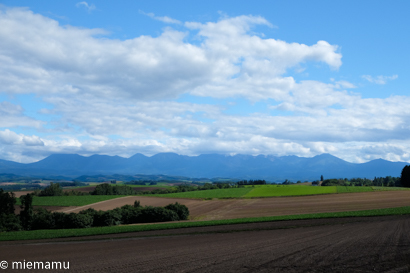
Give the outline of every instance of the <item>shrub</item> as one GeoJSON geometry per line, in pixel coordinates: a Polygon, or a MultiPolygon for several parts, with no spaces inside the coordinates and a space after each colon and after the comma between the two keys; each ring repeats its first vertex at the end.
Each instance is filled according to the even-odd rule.
{"type": "Polygon", "coordinates": [[[86,228],[91,227],[93,223],[93,217],[87,214],[81,214],[71,213],[67,215],[66,224],[65,228],[86,228]]]}
{"type": "Polygon", "coordinates": [[[90,192],[90,194],[95,195],[134,195],[135,193],[134,189],[132,187],[126,186],[120,186],[118,185],[112,186],[109,184],[104,184],[97,185],[94,191],[90,192]]]}
{"type": "Polygon", "coordinates": [[[124,224],[128,224],[139,223],[141,214],[141,206],[136,206],[126,205],[122,207],[121,208],[121,216],[122,214],[121,222],[124,224]]]}
{"type": "Polygon", "coordinates": [[[50,185],[41,191],[40,191],[38,195],[41,196],[61,196],[63,195],[63,191],[61,187],[60,188],[60,184],[56,183],[50,183],[50,185]]]}
{"type": "Polygon", "coordinates": [[[156,222],[175,221],[179,220],[179,217],[177,213],[171,210],[167,209],[163,207],[157,207],[147,206],[142,209],[141,218],[141,222],[143,223],[156,222]]]}
{"type": "Polygon", "coordinates": [[[51,229],[55,228],[55,222],[54,215],[50,212],[47,210],[42,208],[38,208],[33,215],[32,227],[31,228],[32,230],[39,229],[51,229]]]}
{"type": "Polygon", "coordinates": [[[66,213],[58,212],[53,212],[54,224],[54,228],[59,229],[63,229],[69,226],[68,220],[69,222],[68,216],[66,213]]]}
{"type": "Polygon", "coordinates": [[[180,204],[177,202],[174,204],[170,204],[164,207],[167,209],[174,211],[178,216],[180,221],[181,220],[187,220],[189,216],[189,209],[184,205],[180,204]]]}
{"type": "Polygon", "coordinates": [[[122,216],[120,212],[117,210],[112,210],[108,211],[98,211],[94,216],[94,221],[93,226],[108,226],[117,225],[121,224],[121,220],[122,216]]]}
{"type": "Polygon", "coordinates": [[[19,217],[18,216],[14,214],[10,214],[0,213],[0,232],[7,231],[17,231],[22,229],[22,228],[19,217]]]}
{"type": "Polygon", "coordinates": [[[135,208],[140,207],[141,207],[139,199],[138,201],[137,199],[134,203],[134,207],[137,207],[135,208]]]}
{"type": "Polygon", "coordinates": [[[344,180],[338,179],[327,179],[322,182],[321,186],[346,186],[348,185],[344,180]]]}
{"type": "Polygon", "coordinates": [[[0,214],[4,213],[5,214],[14,214],[14,206],[16,203],[16,199],[14,195],[14,193],[5,192],[3,189],[0,189],[0,214]]]}

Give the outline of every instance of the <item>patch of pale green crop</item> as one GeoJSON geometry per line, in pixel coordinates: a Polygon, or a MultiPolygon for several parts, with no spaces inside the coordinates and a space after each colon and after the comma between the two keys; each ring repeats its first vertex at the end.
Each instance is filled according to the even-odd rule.
{"type": "Polygon", "coordinates": [[[397,191],[410,190],[410,188],[400,187],[384,187],[376,186],[372,186],[373,190],[376,191],[397,191]]]}
{"type": "Polygon", "coordinates": [[[312,186],[302,186],[290,185],[292,186],[284,185],[277,185],[279,186],[264,187],[260,187],[254,188],[248,193],[242,197],[264,197],[287,196],[296,196],[309,195],[324,194],[337,193],[337,189],[336,186],[328,186],[324,187],[312,186]]]}
{"type": "Polygon", "coordinates": [[[373,188],[371,187],[363,186],[337,186],[337,192],[340,193],[346,193],[363,192],[369,192],[373,191],[373,188]]]}
{"type": "Polygon", "coordinates": [[[254,188],[231,188],[229,189],[222,189],[202,190],[192,191],[166,194],[146,195],[144,196],[170,197],[179,198],[191,198],[200,199],[223,198],[239,198],[243,196],[252,190],[254,188]]]}

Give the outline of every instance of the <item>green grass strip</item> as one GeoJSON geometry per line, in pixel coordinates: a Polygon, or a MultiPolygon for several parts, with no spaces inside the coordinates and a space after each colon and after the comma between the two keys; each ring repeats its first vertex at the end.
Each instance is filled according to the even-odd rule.
{"type": "MultiPolygon", "coordinates": [[[[99,202],[113,199],[123,197],[126,195],[85,195],[83,196],[46,196],[42,197],[34,196],[33,199],[33,206],[83,206],[99,202]]],[[[20,205],[20,199],[17,198],[17,205],[20,205]]]]}
{"type": "Polygon", "coordinates": [[[369,192],[373,191],[373,189],[372,187],[364,186],[337,186],[337,192],[340,193],[348,193],[365,192],[369,192]]]}
{"type": "Polygon", "coordinates": [[[234,219],[226,220],[198,221],[192,222],[177,222],[158,224],[136,225],[113,226],[109,227],[101,227],[78,229],[44,230],[6,232],[0,233],[0,241],[24,240],[47,239],[86,236],[124,233],[159,230],[163,230],[181,228],[226,225],[249,223],[291,220],[330,218],[356,217],[373,216],[400,215],[410,214],[410,206],[405,207],[356,211],[327,213],[304,214],[296,215],[278,216],[234,219]]]}
{"type": "Polygon", "coordinates": [[[296,196],[309,195],[324,194],[337,193],[337,189],[335,186],[319,187],[309,186],[311,187],[303,186],[293,186],[286,186],[264,187],[259,187],[255,188],[243,197],[268,197],[291,196],[296,196]]]}
{"type": "Polygon", "coordinates": [[[243,196],[252,190],[252,188],[231,188],[229,189],[222,189],[202,190],[192,191],[167,194],[145,195],[146,196],[166,197],[187,198],[200,199],[223,198],[239,198],[243,196]]]}
{"type": "Polygon", "coordinates": [[[410,190],[410,188],[400,187],[386,187],[376,186],[372,186],[373,190],[376,191],[397,191],[410,190]]]}

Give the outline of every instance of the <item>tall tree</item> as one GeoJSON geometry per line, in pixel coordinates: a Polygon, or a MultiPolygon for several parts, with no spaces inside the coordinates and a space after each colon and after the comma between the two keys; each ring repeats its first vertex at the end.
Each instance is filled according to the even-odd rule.
{"type": "Polygon", "coordinates": [[[31,227],[33,219],[33,208],[32,204],[33,198],[33,194],[28,194],[20,197],[21,202],[21,206],[20,206],[22,210],[20,213],[20,217],[21,223],[24,229],[29,230],[31,229],[31,227]]]}
{"type": "Polygon", "coordinates": [[[402,170],[400,179],[401,181],[401,185],[404,187],[410,187],[410,165],[406,165],[402,170]]]}
{"type": "Polygon", "coordinates": [[[4,192],[4,190],[2,189],[0,189],[0,214],[4,213],[5,214],[14,214],[14,206],[16,202],[16,197],[15,199],[14,193],[4,192]]]}

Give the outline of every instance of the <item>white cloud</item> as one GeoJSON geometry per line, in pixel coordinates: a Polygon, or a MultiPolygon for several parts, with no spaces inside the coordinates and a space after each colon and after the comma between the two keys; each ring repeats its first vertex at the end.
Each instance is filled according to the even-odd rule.
{"type": "Polygon", "coordinates": [[[322,40],[311,46],[272,39],[266,39],[251,35],[249,31],[254,24],[271,25],[263,17],[245,16],[224,19],[215,23],[186,23],[185,25],[194,31],[199,30],[198,35],[204,39],[201,45],[194,45],[184,40],[188,33],[167,29],[158,37],[142,36],[124,41],[97,38],[94,36],[103,34],[104,30],[79,28],[68,26],[61,26],[55,21],[24,9],[6,9],[0,13],[0,38],[2,42],[0,49],[0,79],[3,84],[1,92],[14,93],[58,94],[90,94],[100,97],[121,97],[129,99],[155,99],[174,98],[185,93],[191,93],[196,95],[222,97],[233,96],[242,96],[254,100],[274,98],[284,92],[282,87],[293,83],[292,77],[281,77],[286,70],[302,62],[311,61],[323,62],[336,70],[341,64],[341,54],[336,52],[338,47],[322,40]],[[247,92],[242,88],[245,84],[248,88],[247,92]]]}
{"type": "Polygon", "coordinates": [[[155,16],[155,14],[153,13],[146,13],[140,10],[139,9],[139,13],[140,13],[149,17],[155,20],[156,20],[169,24],[182,24],[182,22],[176,19],[171,18],[167,16],[155,16]]]}
{"type": "MultiPolygon", "coordinates": [[[[106,154],[128,156],[138,152],[150,155],[160,152],[174,152],[191,155],[213,152],[231,154],[265,154],[311,156],[326,152],[354,161],[365,161],[379,157],[404,160],[410,160],[408,138],[410,131],[410,98],[406,96],[393,96],[385,99],[365,98],[350,91],[356,85],[345,80],[332,80],[328,83],[311,80],[299,81],[285,73],[290,69],[298,69],[306,62],[320,62],[337,71],[342,63],[338,47],[322,40],[312,45],[290,43],[253,34],[251,29],[256,25],[273,27],[265,18],[256,16],[225,17],[218,21],[205,23],[187,22],[185,33],[168,28],[158,37],[142,36],[124,41],[99,37],[106,34],[104,30],[61,26],[55,21],[25,9],[7,9],[0,12],[0,93],[15,94],[35,94],[53,107],[49,109],[42,109],[40,113],[49,117],[48,124],[28,116],[22,107],[6,101],[0,103],[0,127],[7,128],[0,132],[1,152],[4,158],[27,162],[40,159],[52,153],[106,154]],[[252,103],[258,102],[267,107],[248,115],[225,114],[230,107],[235,107],[234,103],[221,105],[178,102],[171,100],[183,94],[200,97],[213,97],[217,103],[227,97],[234,102],[238,98],[245,98],[252,103]],[[31,136],[16,133],[11,129],[23,126],[31,127],[48,133],[47,137],[31,136]],[[199,39],[192,44],[188,39],[193,32],[199,39]]],[[[390,77],[380,76],[366,79],[375,83],[396,79],[395,75],[390,77]]],[[[169,17],[159,17],[149,13],[149,17],[168,23],[181,23],[169,17]]],[[[87,7],[87,2],[79,2],[78,6],[87,7]]]]}
{"type": "Polygon", "coordinates": [[[83,1],[81,2],[76,3],[76,7],[78,8],[83,7],[89,12],[91,12],[91,11],[96,9],[96,6],[93,4],[89,5],[87,2],[83,1]]]}
{"type": "Polygon", "coordinates": [[[387,83],[387,81],[394,80],[398,78],[398,75],[386,76],[378,75],[380,76],[374,77],[373,77],[369,75],[363,75],[362,78],[372,83],[379,84],[379,85],[383,85],[387,83]]]}
{"type": "Polygon", "coordinates": [[[15,132],[11,131],[7,129],[3,131],[0,131],[0,142],[7,145],[15,145],[36,146],[44,146],[44,142],[38,137],[33,135],[34,136],[28,136],[21,134],[16,134],[15,132]]]}

